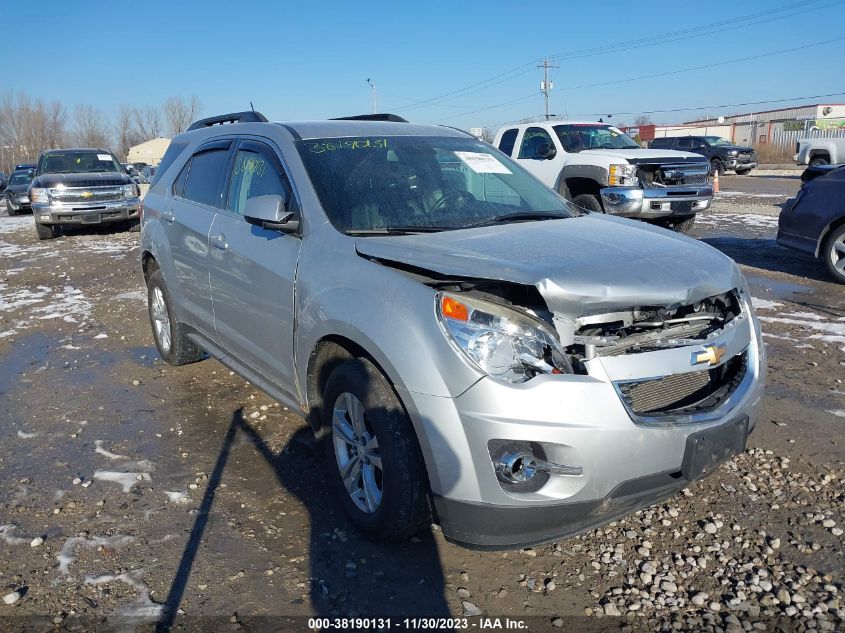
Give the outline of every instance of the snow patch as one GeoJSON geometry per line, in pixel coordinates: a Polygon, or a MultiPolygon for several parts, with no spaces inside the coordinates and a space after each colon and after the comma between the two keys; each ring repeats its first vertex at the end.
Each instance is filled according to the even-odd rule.
{"type": "Polygon", "coordinates": [[[183,492],[175,491],[177,492],[169,491],[163,491],[168,498],[169,502],[174,503],[185,503],[189,501],[189,498],[187,492],[183,492]]]}
{"type": "Polygon", "coordinates": [[[17,537],[12,534],[17,530],[17,526],[10,524],[5,525],[0,525],[0,536],[8,545],[18,545],[31,542],[31,538],[17,537]]]}
{"type": "Polygon", "coordinates": [[[121,472],[97,470],[93,476],[94,479],[108,482],[119,483],[123,488],[123,492],[127,493],[131,492],[132,488],[141,481],[151,481],[151,477],[149,473],[145,472],[121,472]]]}
{"type": "Polygon", "coordinates": [[[827,410],[826,412],[835,416],[845,418],[845,410],[840,409],[838,410],[827,410]]]}
{"type": "Polygon", "coordinates": [[[125,618],[148,620],[156,620],[161,616],[164,605],[153,602],[150,598],[149,587],[142,581],[143,575],[143,570],[134,570],[117,575],[109,574],[98,576],[87,576],[84,583],[95,586],[112,582],[122,582],[130,586],[138,591],[138,596],[132,603],[120,607],[115,611],[115,615],[125,618]]]}
{"type": "Polygon", "coordinates": [[[119,294],[114,298],[118,300],[137,301],[142,302],[146,304],[147,300],[147,293],[142,290],[137,290],[119,294]]]}
{"type": "Polygon", "coordinates": [[[75,559],[75,554],[76,548],[80,546],[88,548],[102,547],[116,547],[124,545],[134,540],[133,537],[124,535],[115,535],[107,537],[71,537],[66,540],[60,552],[56,557],[59,564],[59,573],[63,575],[69,575],[69,566],[75,559]]]}
{"type": "Polygon", "coordinates": [[[778,302],[773,301],[766,299],[754,297],[752,295],[752,306],[757,310],[767,310],[772,309],[783,306],[783,304],[778,302]]]}
{"type": "Polygon", "coordinates": [[[18,430],[17,432],[17,436],[22,439],[30,439],[38,436],[38,433],[34,432],[30,433],[22,431],[23,430],[18,430]]]}

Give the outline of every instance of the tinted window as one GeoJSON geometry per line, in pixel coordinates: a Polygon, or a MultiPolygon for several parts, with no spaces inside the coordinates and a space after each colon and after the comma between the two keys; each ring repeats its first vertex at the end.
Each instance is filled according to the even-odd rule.
{"type": "Polygon", "coordinates": [[[175,180],[173,186],[173,194],[180,197],[184,197],[184,191],[188,173],[191,165],[191,161],[188,162],[182,169],[175,180]]]}
{"type": "Polygon", "coordinates": [[[505,131],[500,140],[499,149],[510,156],[512,155],[518,132],[518,129],[510,129],[505,131]]]}
{"type": "Polygon", "coordinates": [[[639,149],[640,145],[617,128],[609,125],[601,124],[561,124],[553,127],[565,151],[569,153],[576,153],[588,149],[639,149]]]}
{"type": "Polygon", "coordinates": [[[544,129],[536,127],[532,127],[527,129],[523,137],[518,158],[526,158],[531,159],[540,157],[539,150],[544,146],[553,146],[553,142],[550,136],[544,129]]]}
{"type": "Polygon", "coordinates": [[[212,206],[218,206],[220,201],[220,188],[228,154],[228,150],[220,149],[214,149],[195,154],[191,160],[191,166],[184,189],[183,197],[201,204],[212,206]]]}
{"type": "Polygon", "coordinates": [[[677,144],[678,149],[689,149],[696,146],[697,142],[691,138],[681,138],[683,139],[678,139],[677,144]]]}
{"type": "Polygon", "coordinates": [[[153,177],[150,184],[155,185],[159,178],[182,152],[187,147],[188,143],[184,142],[173,143],[171,142],[160,162],[156,172],[156,168],[144,167],[143,170],[152,169],[153,177]]]}
{"type": "Polygon", "coordinates": [[[655,148],[668,148],[672,146],[673,139],[669,138],[670,139],[664,138],[654,139],[650,144],[650,147],[655,148]]]}
{"type": "Polygon", "coordinates": [[[289,190],[286,180],[278,171],[270,149],[257,144],[249,144],[238,149],[233,168],[228,197],[227,208],[235,212],[243,215],[249,199],[260,196],[277,195],[287,199],[289,190]]]}

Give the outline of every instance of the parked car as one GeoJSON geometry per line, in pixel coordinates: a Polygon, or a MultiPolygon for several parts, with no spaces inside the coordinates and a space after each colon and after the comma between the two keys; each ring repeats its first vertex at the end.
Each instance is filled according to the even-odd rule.
{"type": "Polygon", "coordinates": [[[579,206],[592,211],[644,220],[681,232],[690,232],[697,212],[706,210],[712,202],[713,190],[709,182],[707,160],[696,154],[666,150],[646,150],[618,129],[606,123],[561,121],[546,121],[502,127],[493,142],[498,148],[550,187],[579,206]]]}
{"type": "Polygon", "coordinates": [[[8,179],[9,177],[4,173],[0,172],[0,191],[5,191],[6,188],[8,183],[8,179]]]}
{"type": "Polygon", "coordinates": [[[270,123],[255,111],[202,119],[173,139],[144,202],[140,247],[153,336],[161,357],[174,366],[201,360],[206,352],[293,410],[303,412],[324,446],[331,482],[350,521],[372,539],[402,539],[438,520],[447,538],[466,545],[499,548],[544,542],[587,530],[662,499],[713,471],[718,463],[743,449],[759,410],[766,363],[764,347],[746,283],[735,262],[706,244],[644,224],[582,211],[537,181],[516,161],[466,133],[451,128],[410,124],[388,114],[325,121],[270,123]]]}
{"type": "Polygon", "coordinates": [[[140,175],[139,170],[136,169],[132,163],[120,163],[126,173],[129,175],[133,182],[137,184],[140,182],[140,175]]]}
{"type": "Polygon", "coordinates": [[[805,181],[798,193],[792,205],[785,208],[780,215],[777,240],[782,245],[804,251],[811,254],[823,262],[834,279],[840,283],[845,283],[845,166],[840,166],[834,169],[825,170],[815,177],[805,181]]]}
{"type": "Polygon", "coordinates": [[[810,138],[800,139],[796,144],[796,152],[794,159],[797,164],[814,166],[818,165],[839,164],[845,162],[845,137],[839,138],[810,138]]]}
{"type": "Polygon", "coordinates": [[[30,188],[30,198],[35,220],[35,226],[39,239],[49,239],[58,236],[62,226],[76,224],[97,224],[123,222],[128,229],[138,225],[140,200],[138,186],[131,179],[111,152],[103,149],[83,148],[47,150],[41,153],[33,181],[30,188]]]}
{"type": "Polygon", "coordinates": [[[9,216],[26,213],[31,211],[30,201],[28,191],[31,182],[33,178],[33,172],[31,169],[15,170],[9,178],[8,185],[5,190],[4,194],[6,203],[7,212],[9,216]]]}
{"type": "Polygon", "coordinates": [[[157,167],[147,165],[141,169],[139,180],[140,184],[150,184],[154,177],[156,173],[157,167]]]}
{"type": "Polygon", "coordinates": [[[676,137],[656,138],[650,142],[649,147],[655,149],[672,149],[700,154],[706,157],[710,161],[711,175],[723,174],[727,171],[734,171],[739,175],[745,175],[751,172],[757,165],[757,155],[753,148],[735,145],[732,141],[717,136],[684,136],[676,137]]]}

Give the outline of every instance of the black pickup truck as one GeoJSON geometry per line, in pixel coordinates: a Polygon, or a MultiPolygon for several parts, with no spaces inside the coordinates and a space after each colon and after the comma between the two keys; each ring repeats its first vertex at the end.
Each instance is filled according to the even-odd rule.
{"type": "Polygon", "coordinates": [[[655,138],[648,147],[658,149],[672,149],[696,153],[707,157],[711,165],[711,175],[722,174],[728,170],[733,170],[739,175],[745,175],[757,166],[757,156],[753,148],[738,146],[726,139],[715,136],[685,136],[677,137],[655,138]]]}

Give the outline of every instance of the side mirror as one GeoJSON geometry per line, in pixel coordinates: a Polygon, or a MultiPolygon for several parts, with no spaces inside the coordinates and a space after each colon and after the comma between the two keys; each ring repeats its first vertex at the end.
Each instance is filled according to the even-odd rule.
{"type": "Polygon", "coordinates": [[[548,144],[544,144],[539,147],[537,151],[537,157],[544,159],[552,159],[556,154],[556,149],[552,146],[548,144]]]}
{"type": "Polygon", "coordinates": [[[252,197],[247,200],[244,218],[248,222],[269,230],[274,230],[286,233],[291,233],[299,230],[300,219],[297,213],[286,209],[287,205],[284,197],[279,195],[265,195],[252,197]]]}

